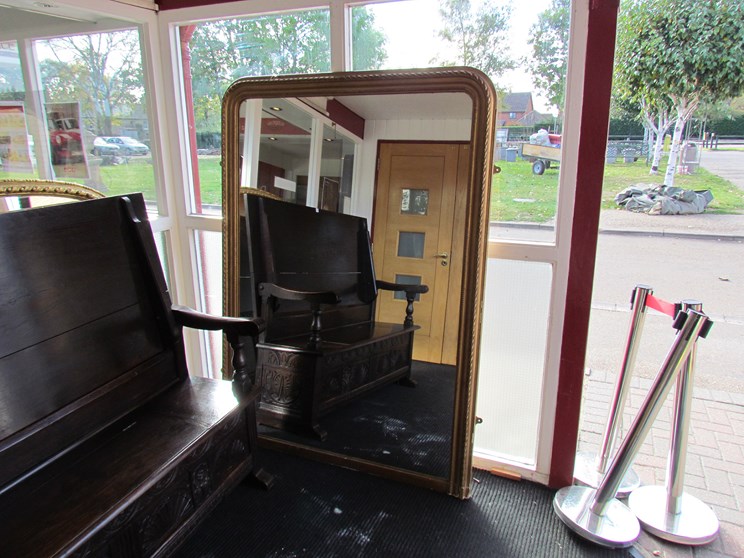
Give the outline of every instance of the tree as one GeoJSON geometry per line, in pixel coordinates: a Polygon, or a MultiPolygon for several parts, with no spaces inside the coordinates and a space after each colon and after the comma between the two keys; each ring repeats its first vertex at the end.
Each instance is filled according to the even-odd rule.
{"type": "Polygon", "coordinates": [[[386,43],[386,37],[375,25],[374,15],[363,6],[359,6],[352,10],[352,34],[354,41],[352,52],[352,68],[358,70],[373,70],[381,68],[387,58],[386,43]]]}
{"type": "Polygon", "coordinates": [[[5,43],[0,42],[0,50],[4,51],[6,60],[0,72],[0,100],[5,101],[19,101],[24,99],[24,85],[20,62],[18,58],[16,46],[12,43],[5,43]]]}
{"type": "Polygon", "coordinates": [[[552,0],[551,6],[539,14],[537,20],[531,27],[528,42],[531,46],[533,54],[531,59],[527,61],[535,87],[542,92],[552,105],[556,107],[560,115],[563,111],[565,90],[565,81],[567,70],[570,15],[570,0],[552,0]]]}
{"type": "Polygon", "coordinates": [[[736,97],[744,90],[744,4],[739,0],[627,0],[622,7],[618,30],[618,48],[616,58],[616,74],[629,91],[635,91],[638,98],[667,98],[672,104],[676,118],[671,151],[664,180],[665,185],[672,187],[684,128],[701,103],[736,97]]]}
{"type": "Polygon", "coordinates": [[[90,115],[95,119],[97,134],[112,135],[114,113],[122,114],[134,112],[136,106],[143,101],[144,90],[137,35],[135,31],[115,32],[76,36],[50,40],[48,45],[53,57],[40,65],[47,102],[79,101],[84,114],[90,115]]]}
{"type": "Polygon", "coordinates": [[[482,3],[477,11],[473,11],[470,0],[440,0],[440,16],[446,27],[437,33],[441,39],[452,47],[450,56],[445,55],[435,58],[432,62],[445,66],[461,65],[475,67],[487,74],[495,83],[505,71],[516,68],[516,63],[509,53],[509,42],[506,34],[509,28],[509,19],[511,12],[511,5],[495,6],[488,0],[482,3]]]}
{"type": "MultiPolygon", "coordinates": [[[[326,72],[330,70],[330,27],[328,11],[314,10],[304,12],[208,22],[197,27],[189,44],[191,63],[195,113],[198,129],[218,130],[222,95],[231,82],[240,77],[251,76],[326,72]]],[[[354,10],[353,26],[355,34],[354,66],[369,69],[379,68],[385,58],[384,35],[374,27],[374,16],[365,10],[354,10]]]]}

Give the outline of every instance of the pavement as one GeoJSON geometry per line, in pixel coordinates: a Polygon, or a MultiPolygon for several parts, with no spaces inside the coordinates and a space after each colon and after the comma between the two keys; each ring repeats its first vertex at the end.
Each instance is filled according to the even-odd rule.
{"type": "MultiPolygon", "coordinates": [[[[634,546],[632,553],[645,558],[655,557],[684,558],[744,557],[744,394],[693,387],[693,399],[689,419],[689,434],[687,451],[684,457],[685,474],[684,491],[710,507],[719,521],[719,535],[712,543],[699,546],[672,543],[644,532],[634,546]]],[[[723,215],[705,214],[685,216],[651,216],[618,210],[602,211],[599,231],[606,234],[682,237],[740,242],[744,239],[744,207],[742,215],[723,215]]],[[[615,389],[616,371],[586,370],[578,450],[597,452],[601,445],[609,408],[615,389]]],[[[665,486],[673,411],[673,389],[636,456],[633,468],[640,477],[642,484],[665,486]]],[[[701,158],[701,166],[729,180],[744,190],[744,151],[705,151],[701,158]]],[[[629,396],[623,412],[622,433],[626,433],[654,382],[651,378],[632,377],[629,396]]],[[[733,350],[741,350],[743,343],[733,350]]]]}

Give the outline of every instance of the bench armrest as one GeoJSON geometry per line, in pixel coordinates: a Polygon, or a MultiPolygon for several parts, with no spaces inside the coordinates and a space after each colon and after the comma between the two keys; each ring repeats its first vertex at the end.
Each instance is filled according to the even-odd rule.
{"type": "Polygon", "coordinates": [[[216,330],[222,330],[228,333],[234,333],[240,336],[256,336],[265,329],[264,321],[260,318],[245,318],[216,316],[200,312],[185,306],[179,305],[173,305],[172,310],[177,323],[183,327],[213,331],[216,330]]]}
{"type": "Polygon", "coordinates": [[[428,285],[421,284],[421,285],[402,284],[389,282],[380,280],[376,280],[376,282],[378,289],[393,291],[404,291],[408,295],[409,293],[414,295],[427,293],[429,289],[428,285]]]}
{"type": "Polygon", "coordinates": [[[171,309],[175,321],[178,326],[212,331],[217,330],[223,330],[230,345],[233,353],[232,363],[233,371],[233,390],[238,397],[248,393],[253,386],[255,370],[249,371],[245,351],[243,337],[253,337],[254,348],[257,335],[265,329],[265,322],[260,318],[245,318],[216,316],[200,312],[185,306],[173,305],[171,309]]]}
{"type": "Polygon", "coordinates": [[[326,304],[336,304],[340,302],[340,298],[335,292],[329,291],[305,291],[289,289],[281,287],[273,283],[262,283],[257,286],[262,297],[272,296],[276,298],[285,300],[304,301],[313,305],[326,304]]]}
{"type": "Polygon", "coordinates": [[[398,292],[402,291],[405,292],[407,304],[406,307],[406,316],[404,320],[404,327],[411,327],[414,325],[413,318],[413,304],[417,295],[426,293],[430,290],[426,284],[416,285],[393,283],[376,279],[376,284],[379,289],[398,292]]]}

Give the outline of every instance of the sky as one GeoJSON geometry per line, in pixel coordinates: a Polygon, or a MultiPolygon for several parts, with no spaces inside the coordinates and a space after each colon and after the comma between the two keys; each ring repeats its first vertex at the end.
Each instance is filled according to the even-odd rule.
{"type": "MultiPolygon", "coordinates": [[[[404,68],[427,66],[434,53],[441,51],[441,42],[431,30],[441,27],[438,8],[439,4],[438,0],[411,0],[407,2],[397,2],[367,6],[367,9],[374,12],[377,26],[386,32],[388,36],[387,49],[389,57],[388,62],[389,67],[404,68]]],[[[527,42],[529,35],[529,28],[536,20],[538,14],[549,7],[551,0],[530,0],[529,2],[514,0],[512,4],[511,27],[509,33],[510,52],[517,58],[530,55],[530,47],[527,42]]],[[[532,91],[535,109],[541,112],[549,112],[547,101],[534,90],[529,73],[523,68],[518,68],[504,75],[500,84],[515,92],[532,91]]],[[[491,0],[497,5],[511,3],[507,0],[491,0]]],[[[482,0],[472,0],[473,7],[477,7],[482,0]]]]}

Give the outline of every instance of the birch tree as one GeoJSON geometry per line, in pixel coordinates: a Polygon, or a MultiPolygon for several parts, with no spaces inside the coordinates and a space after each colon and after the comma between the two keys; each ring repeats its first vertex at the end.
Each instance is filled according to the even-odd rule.
{"type": "Polygon", "coordinates": [[[649,151],[652,155],[649,174],[654,175],[658,174],[658,170],[663,152],[664,139],[671,126],[675,121],[673,115],[674,109],[668,99],[663,97],[655,99],[646,97],[640,98],[641,116],[645,127],[649,132],[649,151]]]}
{"type": "Polygon", "coordinates": [[[744,4],[739,0],[625,0],[618,29],[619,45],[616,58],[616,75],[620,75],[626,86],[659,98],[666,97],[671,102],[675,123],[671,149],[664,179],[664,185],[672,186],[680,152],[682,134],[687,123],[702,101],[713,101],[735,97],[744,89],[744,4]]]}

